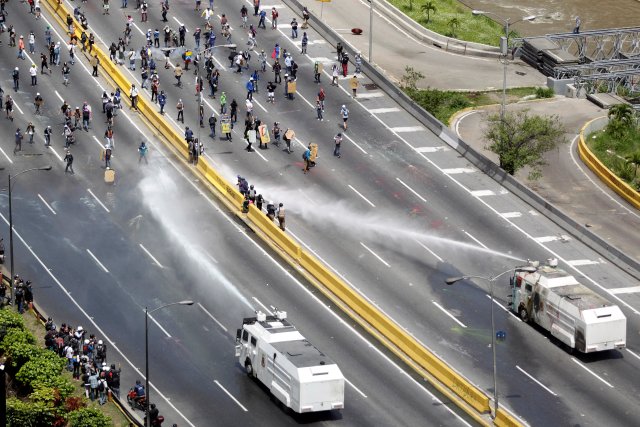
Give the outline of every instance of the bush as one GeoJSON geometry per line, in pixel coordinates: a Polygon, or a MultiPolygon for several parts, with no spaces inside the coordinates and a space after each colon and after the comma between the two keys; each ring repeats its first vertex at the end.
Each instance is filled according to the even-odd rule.
{"type": "Polygon", "coordinates": [[[0,344],[0,348],[11,361],[11,365],[15,367],[21,365],[38,354],[42,350],[36,346],[36,340],[33,334],[27,330],[19,328],[10,328],[7,332],[4,338],[0,344]]]}
{"type": "Polygon", "coordinates": [[[49,427],[54,424],[55,418],[54,409],[41,402],[30,402],[26,403],[13,397],[6,400],[7,412],[7,425],[10,427],[49,427]]]}
{"type": "Polygon", "coordinates": [[[51,351],[44,349],[38,349],[37,354],[25,363],[19,370],[16,375],[16,379],[24,385],[33,389],[37,385],[55,387],[59,386],[64,379],[59,376],[63,369],[66,363],[64,359],[51,351]]]}
{"type": "Polygon", "coordinates": [[[536,98],[552,98],[555,94],[553,89],[552,88],[538,87],[535,92],[536,98]]]}
{"type": "Polygon", "coordinates": [[[110,427],[112,423],[111,419],[95,408],[84,408],[71,412],[68,416],[69,427],[110,427]]]}
{"type": "Polygon", "coordinates": [[[4,329],[15,328],[24,329],[24,322],[22,317],[18,312],[14,311],[7,307],[0,310],[0,329],[4,329]]]}

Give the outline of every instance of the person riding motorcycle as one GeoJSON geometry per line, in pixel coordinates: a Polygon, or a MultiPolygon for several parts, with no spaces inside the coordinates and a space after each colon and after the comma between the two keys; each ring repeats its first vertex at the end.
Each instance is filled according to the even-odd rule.
{"type": "Polygon", "coordinates": [[[141,384],[140,380],[136,380],[136,385],[134,386],[134,390],[136,394],[135,398],[134,396],[134,401],[137,402],[141,400],[144,400],[145,396],[145,389],[143,385],[141,384]]]}

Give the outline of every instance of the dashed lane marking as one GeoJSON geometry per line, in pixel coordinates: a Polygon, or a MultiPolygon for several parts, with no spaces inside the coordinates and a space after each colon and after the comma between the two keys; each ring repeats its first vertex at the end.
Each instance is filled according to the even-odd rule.
{"type": "Polygon", "coordinates": [[[459,325],[464,328],[467,328],[467,326],[456,318],[456,317],[435,301],[432,301],[433,304],[445,314],[453,320],[459,325]]]}
{"type": "Polygon", "coordinates": [[[389,108],[384,108],[368,109],[369,113],[374,114],[381,114],[394,112],[398,112],[402,111],[398,108],[396,107],[391,107],[389,108]]]}
{"type": "Polygon", "coordinates": [[[426,131],[426,128],[425,128],[421,126],[406,126],[402,127],[391,127],[390,130],[396,133],[400,133],[419,132],[426,131]]]}
{"type": "Polygon", "coordinates": [[[55,211],[46,201],[39,193],[38,196],[40,199],[51,212],[55,215],[58,214],[55,211]]]}
{"type": "Polygon", "coordinates": [[[505,218],[517,218],[522,216],[522,213],[520,212],[505,212],[500,214],[505,218]]]}
{"type": "Polygon", "coordinates": [[[640,286],[635,286],[633,287],[627,287],[610,289],[608,291],[614,294],[621,294],[636,293],[640,292],[640,286]]]}
{"type": "Polygon", "coordinates": [[[591,265],[600,264],[600,262],[596,260],[583,259],[579,259],[577,260],[568,260],[566,261],[569,265],[574,266],[580,266],[591,265]]]}
{"type": "Polygon", "coordinates": [[[473,168],[450,168],[446,169],[442,169],[442,173],[443,172],[447,174],[456,174],[473,173],[477,172],[477,170],[473,168]]]}
{"type": "Polygon", "coordinates": [[[390,264],[388,263],[381,257],[377,254],[371,249],[363,243],[361,241],[360,244],[363,247],[373,255],[381,262],[388,267],[390,267],[390,264]]]}
{"type": "Polygon", "coordinates": [[[239,402],[230,392],[219,383],[217,379],[213,381],[215,382],[215,384],[219,386],[225,393],[226,394],[245,412],[248,412],[248,409],[239,402]]]}
{"type": "Polygon", "coordinates": [[[87,252],[93,259],[103,270],[104,272],[109,273],[109,271],[98,259],[88,248],[86,250],[87,252]]]}
{"type": "Polygon", "coordinates": [[[491,190],[478,190],[474,191],[471,191],[471,194],[476,197],[492,196],[497,194],[493,191],[491,190]]]}
{"type": "Polygon", "coordinates": [[[162,264],[152,255],[142,243],[139,243],[140,248],[147,254],[158,267],[163,268],[164,268],[162,264]]]}
{"type": "Polygon", "coordinates": [[[364,196],[357,190],[351,185],[349,183],[348,187],[358,195],[370,205],[375,208],[375,205],[364,196]]]}
{"type": "Polygon", "coordinates": [[[443,146],[438,146],[434,147],[419,147],[413,148],[419,153],[427,153],[442,152],[451,150],[447,147],[443,146]]]}

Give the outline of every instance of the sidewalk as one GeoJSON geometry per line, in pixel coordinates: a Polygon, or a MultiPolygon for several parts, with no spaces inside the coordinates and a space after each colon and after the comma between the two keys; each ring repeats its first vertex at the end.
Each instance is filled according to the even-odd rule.
{"type": "MultiPolygon", "coordinates": [[[[518,179],[551,203],[604,239],[634,259],[640,262],[640,234],[631,231],[640,228],[640,213],[606,186],[582,162],[577,153],[577,137],[583,125],[589,120],[606,115],[607,111],[584,99],[557,98],[550,100],[528,102],[508,105],[508,111],[515,111],[529,109],[532,114],[547,115],[559,115],[566,127],[566,136],[569,143],[558,150],[547,153],[545,158],[549,165],[544,167],[542,178],[536,182],[526,181],[527,171],[522,171],[516,175],[518,179]]],[[[497,163],[497,155],[484,149],[485,144],[482,139],[485,117],[490,113],[499,113],[499,106],[490,106],[483,109],[459,114],[451,121],[451,127],[464,141],[490,159],[497,163]]]]}
{"type": "MultiPolygon", "coordinates": [[[[640,228],[640,213],[601,182],[582,162],[577,153],[577,136],[585,123],[594,118],[606,115],[606,111],[599,108],[587,100],[563,98],[556,98],[551,100],[537,101],[508,105],[509,110],[529,108],[535,114],[558,114],[566,127],[568,144],[557,151],[547,153],[546,159],[548,164],[543,170],[543,177],[536,182],[527,182],[525,171],[516,177],[541,196],[608,242],[640,262],[640,236],[628,231],[640,228]]],[[[375,9],[373,62],[392,80],[399,80],[404,73],[405,64],[411,66],[426,76],[419,86],[453,90],[481,90],[502,88],[503,66],[497,59],[464,56],[447,52],[419,41],[399,28],[375,9]]],[[[368,53],[369,6],[363,0],[346,3],[340,2],[325,3],[321,19],[329,25],[366,57],[368,53]],[[350,34],[353,27],[364,29],[363,35],[357,36],[350,34]]],[[[497,156],[485,149],[482,137],[483,117],[487,116],[487,111],[497,112],[500,106],[491,106],[478,111],[461,114],[452,121],[451,127],[464,140],[487,157],[497,163],[497,156]]],[[[507,86],[544,86],[547,79],[536,70],[519,61],[509,62],[507,77],[507,86]]],[[[321,3],[314,0],[301,0],[313,14],[320,16],[321,3]]]]}
{"type": "MultiPolygon", "coordinates": [[[[430,44],[421,42],[397,26],[381,14],[380,10],[374,8],[373,62],[380,67],[391,80],[398,82],[405,72],[405,66],[410,66],[424,74],[425,78],[417,83],[419,87],[454,90],[482,90],[501,89],[503,82],[503,65],[498,59],[467,56],[447,52],[430,44]]],[[[369,50],[369,10],[368,3],[359,0],[347,2],[335,1],[328,3],[322,3],[315,0],[299,0],[315,16],[320,17],[322,8],[322,20],[331,27],[367,59],[369,50]],[[356,36],[351,33],[351,29],[356,27],[363,29],[362,35],[356,36]]],[[[509,62],[507,77],[507,87],[540,86],[546,85],[546,77],[520,60],[509,62]]]]}

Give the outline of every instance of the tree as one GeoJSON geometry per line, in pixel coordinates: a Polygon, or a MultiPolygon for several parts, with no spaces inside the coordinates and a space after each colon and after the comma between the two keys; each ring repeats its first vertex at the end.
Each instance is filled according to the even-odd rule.
{"type": "Polygon", "coordinates": [[[622,103],[624,104],[616,104],[609,109],[608,114],[609,122],[606,129],[607,132],[616,137],[621,137],[633,126],[633,117],[634,111],[630,105],[622,103]]]}
{"type": "Polygon", "coordinates": [[[458,29],[460,25],[460,21],[458,18],[454,17],[455,18],[450,19],[447,24],[450,27],[451,31],[451,37],[456,38],[457,34],[457,29],[458,29]]]}
{"type": "Polygon", "coordinates": [[[429,1],[427,2],[421,6],[421,10],[426,16],[426,23],[429,23],[430,19],[430,15],[432,11],[434,14],[437,10],[435,5],[433,1],[429,1]]]}
{"type": "Polygon", "coordinates": [[[634,168],[634,173],[633,178],[635,179],[637,175],[637,171],[640,166],[640,151],[637,151],[633,153],[632,154],[625,157],[626,162],[628,165],[632,165],[634,168]]]}
{"type": "Polygon", "coordinates": [[[407,66],[405,68],[405,73],[401,79],[400,84],[401,88],[406,90],[413,91],[417,90],[417,82],[425,77],[424,74],[416,70],[413,67],[407,66]]]}
{"type": "Polygon", "coordinates": [[[529,115],[527,110],[515,113],[507,113],[502,121],[499,115],[489,116],[487,120],[487,128],[484,133],[484,137],[489,144],[485,147],[499,156],[499,166],[512,176],[520,169],[526,166],[532,167],[528,179],[535,180],[541,176],[541,167],[546,164],[543,158],[543,154],[567,142],[564,135],[565,131],[558,116],[545,116],[529,115]]]}

